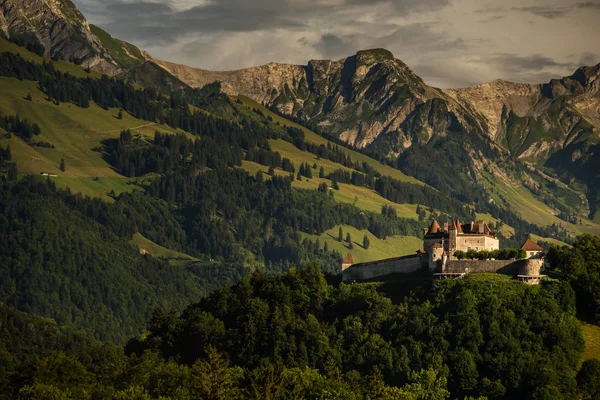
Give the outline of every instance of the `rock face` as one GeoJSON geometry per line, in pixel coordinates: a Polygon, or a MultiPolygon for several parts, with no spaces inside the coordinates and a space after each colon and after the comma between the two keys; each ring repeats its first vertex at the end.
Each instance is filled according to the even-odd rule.
{"type": "Polygon", "coordinates": [[[87,21],[70,0],[0,0],[0,28],[6,37],[19,37],[31,42],[35,42],[44,46],[46,55],[82,63],[93,69],[111,76],[117,75],[124,72],[122,62],[109,51],[101,39],[93,33],[87,21]]]}
{"type": "Polygon", "coordinates": [[[376,49],[359,52],[353,56],[337,61],[311,61],[305,66],[272,63],[267,65],[234,71],[219,72],[202,70],[162,61],[155,61],[188,85],[198,87],[219,80],[225,92],[232,95],[244,95],[272,107],[287,115],[303,119],[359,148],[371,147],[380,153],[396,155],[415,143],[428,143],[434,136],[453,132],[479,131],[518,157],[529,160],[543,161],[572,142],[597,137],[600,124],[599,66],[579,68],[572,76],[551,81],[547,84],[521,84],[499,80],[467,88],[442,90],[428,86],[403,63],[386,50],[376,49]]]}
{"type": "Polygon", "coordinates": [[[506,184],[525,187],[553,207],[585,213],[588,205],[579,192],[560,183],[557,178],[570,185],[573,176],[589,188],[581,190],[588,195],[592,215],[600,206],[599,174],[581,174],[573,169],[572,162],[577,161],[578,169],[588,170],[600,162],[596,145],[600,142],[600,66],[579,68],[573,75],[544,84],[521,84],[499,80],[467,88],[442,90],[429,86],[406,65],[385,49],[372,49],[337,61],[313,60],[304,66],[281,64],[272,64],[234,71],[218,72],[201,70],[161,61],[155,61],[189,86],[199,87],[218,80],[226,93],[233,95],[245,95],[286,115],[301,119],[350,144],[379,155],[399,157],[398,164],[404,171],[446,192],[465,192],[475,182],[484,186],[494,184],[489,175],[498,177],[506,184]],[[569,193],[570,200],[564,200],[553,187],[558,184],[569,193]],[[444,177],[448,168],[457,173],[450,178],[444,177]]]}

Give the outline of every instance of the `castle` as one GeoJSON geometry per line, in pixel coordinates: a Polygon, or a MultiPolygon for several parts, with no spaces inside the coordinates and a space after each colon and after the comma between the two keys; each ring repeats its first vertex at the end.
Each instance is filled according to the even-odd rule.
{"type": "Polygon", "coordinates": [[[525,283],[537,285],[543,276],[540,272],[544,266],[544,253],[542,248],[532,241],[528,239],[521,248],[525,251],[526,256],[525,260],[497,260],[493,259],[479,260],[470,259],[460,260],[454,255],[458,252],[481,251],[490,251],[499,250],[500,245],[499,239],[494,231],[483,221],[471,222],[463,225],[457,218],[448,223],[441,225],[434,219],[429,228],[424,228],[423,249],[411,255],[355,264],[350,252],[342,262],[342,281],[365,280],[391,274],[415,272],[425,268],[437,279],[459,278],[469,273],[484,272],[491,272],[508,274],[525,283]]]}

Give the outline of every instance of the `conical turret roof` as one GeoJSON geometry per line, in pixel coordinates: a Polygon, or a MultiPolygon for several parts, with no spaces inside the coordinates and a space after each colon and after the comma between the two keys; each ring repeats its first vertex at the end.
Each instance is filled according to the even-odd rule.
{"type": "Polygon", "coordinates": [[[441,228],[437,221],[434,219],[430,227],[429,228],[428,233],[438,233],[441,229],[441,228]]]}

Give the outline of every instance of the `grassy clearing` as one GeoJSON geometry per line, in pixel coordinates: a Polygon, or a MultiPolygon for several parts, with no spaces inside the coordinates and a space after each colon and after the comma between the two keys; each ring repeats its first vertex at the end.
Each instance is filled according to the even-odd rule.
{"type": "Polygon", "coordinates": [[[13,158],[17,163],[19,172],[37,175],[41,172],[48,172],[59,176],[55,179],[58,185],[62,187],[68,186],[75,192],[79,192],[92,196],[107,198],[106,194],[113,188],[117,193],[131,190],[130,180],[122,176],[109,165],[101,152],[92,149],[100,147],[103,140],[119,137],[121,130],[130,129],[152,138],[156,129],[165,132],[175,132],[172,128],[137,119],[125,113],[122,120],[117,119],[118,109],[105,110],[92,103],[89,108],[80,108],[74,105],[63,103],[57,106],[46,100],[46,96],[37,89],[37,83],[32,81],[20,81],[16,79],[0,77],[0,114],[17,114],[33,123],[39,123],[42,133],[36,140],[48,142],[55,145],[54,149],[30,146],[14,135],[9,139],[0,139],[0,146],[10,145],[13,158]],[[61,159],[65,159],[66,171],[62,173],[59,169],[61,159]],[[24,99],[28,92],[32,92],[33,102],[24,99]]]}
{"type": "Polygon", "coordinates": [[[41,57],[36,54],[31,52],[26,49],[15,44],[5,39],[0,38],[0,52],[8,52],[20,55],[22,57],[27,61],[34,62],[41,64],[43,62],[52,62],[55,67],[62,72],[70,74],[77,77],[84,77],[100,78],[101,74],[92,70],[89,74],[80,66],[63,60],[55,61],[48,57],[41,57]]]}
{"type": "MultiPolygon", "coordinates": [[[[365,187],[360,187],[347,184],[339,184],[340,189],[332,191],[334,195],[334,199],[341,203],[353,204],[366,211],[379,213],[384,204],[395,208],[399,217],[418,219],[416,212],[417,205],[413,204],[402,204],[394,203],[382,197],[375,191],[365,187]]],[[[315,177],[308,179],[303,177],[302,181],[294,180],[292,183],[292,187],[300,189],[316,190],[320,183],[325,183],[330,187],[332,182],[327,179],[315,177]]],[[[260,169],[266,178],[268,169],[267,167],[253,162],[243,161],[242,168],[254,176],[260,169]]],[[[276,169],[274,174],[287,177],[288,173],[280,169],[276,169]]]]}
{"type": "MultiPolygon", "coordinates": [[[[306,141],[318,144],[327,144],[328,140],[318,135],[310,130],[284,118],[274,113],[265,107],[251,99],[244,96],[239,96],[234,99],[239,99],[245,107],[258,109],[266,116],[270,116],[273,122],[285,127],[294,127],[300,129],[304,132],[306,141]]],[[[365,162],[384,176],[389,176],[403,182],[407,182],[419,185],[425,184],[412,177],[405,174],[398,170],[383,164],[363,154],[344,147],[344,151],[350,156],[352,160],[361,163],[365,162]]]]}
{"type": "Polygon", "coordinates": [[[186,254],[171,250],[161,246],[151,241],[143,236],[139,233],[135,233],[130,243],[136,246],[141,250],[144,250],[154,257],[166,259],[170,261],[178,262],[185,261],[198,261],[198,260],[186,254]]]}
{"type": "Polygon", "coordinates": [[[539,236],[534,234],[530,234],[530,239],[537,243],[538,242],[540,241],[549,243],[553,245],[562,246],[571,246],[559,240],[552,238],[547,238],[539,236]]]}
{"type": "Polygon", "coordinates": [[[407,255],[414,254],[417,250],[422,248],[423,244],[423,240],[413,236],[394,236],[383,240],[376,237],[366,230],[359,230],[353,227],[345,225],[341,225],[343,232],[344,241],[347,233],[350,233],[353,243],[354,248],[350,250],[347,243],[338,241],[338,231],[340,226],[337,226],[327,231],[321,235],[316,235],[301,233],[302,237],[310,239],[314,242],[318,239],[322,247],[327,242],[329,250],[335,250],[339,252],[344,256],[349,252],[351,252],[355,262],[364,262],[407,255]],[[369,239],[370,245],[366,251],[363,247],[363,238],[365,233],[369,239]]]}
{"type": "Polygon", "coordinates": [[[582,333],[585,341],[585,349],[582,355],[581,360],[582,362],[589,359],[600,359],[600,327],[595,325],[584,323],[586,322],[581,322],[582,333]]]}

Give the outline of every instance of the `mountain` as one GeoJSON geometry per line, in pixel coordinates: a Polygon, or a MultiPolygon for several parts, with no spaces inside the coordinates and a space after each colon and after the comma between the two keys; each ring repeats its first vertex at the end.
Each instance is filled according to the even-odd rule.
{"type": "MultiPolygon", "coordinates": [[[[474,179],[481,186],[494,186],[485,172],[491,172],[510,185],[524,187],[552,207],[562,208],[563,215],[568,213],[595,216],[599,206],[595,177],[574,173],[565,159],[595,165],[594,146],[600,142],[600,66],[579,68],[572,76],[553,80],[546,84],[519,84],[500,80],[462,89],[440,89],[429,86],[406,65],[384,49],[359,51],[356,55],[337,61],[311,61],[305,66],[272,63],[267,65],[235,71],[218,72],[201,70],[161,61],[155,61],[190,86],[197,87],[219,80],[224,91],[232,95],[245,95],[287,116],[295,118],[364,151],[380,156],[398,158],[398,165],[406,172],[442,190],[465,190],[474,179]],[[424,153],[440,159],[453,158],[453,165],[447,165],[459,173],[458,177],[441,183],[435,170],[440,166],[425,162],[424,153]],[[569,194],[568,202],[553,193],[556,184],[569,194]],[[469,156],[456,159],[454,153],[460,146],[469,156]]],[[[502,201],[490,192],[490,199],[502,201]]]]}
{"type": "Polygon", "coordinates": [[[110,76],[121,74],[129,69],[147,61],[148,56],[136,47],[128,43],[115,39],[98,27],[89,24],[87,20],[70,0],[0,0],[0,32],[7,38],[20,44],[36,49],[39,54],[73,61],[110,76]]]}

